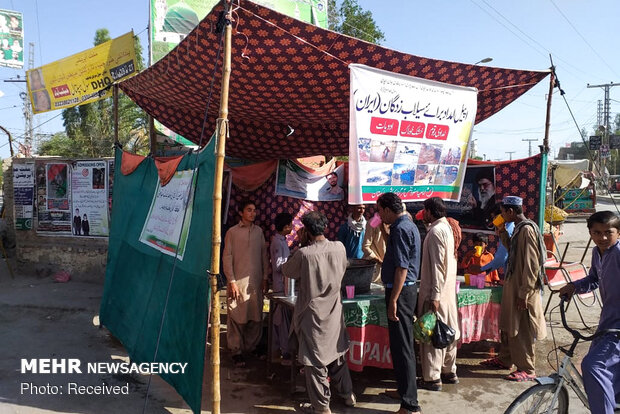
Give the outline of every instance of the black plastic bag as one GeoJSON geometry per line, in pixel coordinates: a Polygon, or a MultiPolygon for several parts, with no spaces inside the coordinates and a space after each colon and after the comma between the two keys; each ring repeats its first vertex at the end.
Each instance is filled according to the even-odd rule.
{"type": "Polygon", "coordinates": [[[440,349],[446,348],[448,346],[453,342],[454,342],[456,333],[455,330],[442,321],[438,315],[436,325],[431,338],[432,344],[435,348],[440,349]]]}

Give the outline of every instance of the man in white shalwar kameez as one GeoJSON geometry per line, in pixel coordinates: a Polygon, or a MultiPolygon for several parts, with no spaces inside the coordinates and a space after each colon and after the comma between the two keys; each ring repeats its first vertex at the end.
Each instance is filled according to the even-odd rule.
{"type": "Polygon", "coordinates": [[[418,304],[418,312],[420,316],[429,310],[435,312],[441,320],[456,331],[455,341],[444,349],[437,349],[431,344],[421,344],[420,356],[423,376],[417,387],[433,391],[440,391],[443,383],[455,384],[459,382],[456,372],[456,356],[457,352],[456,343],[460,335],[459,328],[455,285],[457,269],[457,261],[454,255],[454,237],[452,229],[446,218],[446,209],[442,200],[436,196],[424,201],[424,221],[431,224],[424,240],[422,253],[421,276],[418,304]]]}

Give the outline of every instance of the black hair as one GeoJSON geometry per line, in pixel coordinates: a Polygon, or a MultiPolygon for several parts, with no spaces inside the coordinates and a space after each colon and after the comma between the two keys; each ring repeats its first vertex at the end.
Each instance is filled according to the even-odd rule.
{"type": "Polygon", "coordinates": [[[492,212],[490,213],[492,214],[496,216],[502,215],[501,214],[501,203],[497,203],[499,204],[496,204],[492,212]]]}
{"type": "Polygon", "coordinates": [[[587,226],[590,230],[596,222],[597,223],[608,225],[611,227],[615,228],[620,231],[620,216],[612,211],[600,211],[591,215],[587,220],[587,226]]]}
{"type": "Polygon", "coordinates": [[[480,242],[488,245],[488,237],[486,234],[480,233],[476,233],[473,238],[473,243],[480,242]]]}
{"type": "Polygon", "coordinates": [[[403,211],[403,203],[399,196],[394,193],[389,192],[381,194],[377,200],[377,205],[384,209],[386,208],[390,210],[396,214],[401,214],[403,211]]]}
{"type": "Polygon", "coordinates": [[[254,205],[256,208],[256,203],[252,200],[248,198],[244,198],[246,199],[242,199],[238,206],[238,209],[239,213],[242,213],[247,206],[250,205],[254,205]]]}
{"type": "Polygon", "coordinates": [[[335,170],[329,173],[325,176],[326,178],[330,176],[330,175],[334,175],[338,178],[339,178],[338,174],[335,170]]]}
{"type": "Polygon", "coordinates": [[[505,210],[512,209],[517,215],[522,214],[523,214],[523,207],[519,205],[506,204],[502,204],[502,206],[505,210]]]}
{"type": "Polygon", "coordinates": [[[424,208],[436,219],[443,218],[441,217],[446,217],[446,208],[444,203],[442,199],[438,197],[432,197],[424,201],[424,208]]]}
{"type": "Polygon", "coordinates": [[[293,219],[292,215],[288,213],[280,213],[278,214],[277,214],[274,220],[275,227],[278,232],[282,231],[285,226],[291,224],[293,219]]]}
{"type": "Polygon", "coordinates": [[[326,216],[322,212],[316,211],[310,211],[302,216],[301,220],[306,230],[310,235],[315,236],[323,235],[328,223],[326,216]]]}

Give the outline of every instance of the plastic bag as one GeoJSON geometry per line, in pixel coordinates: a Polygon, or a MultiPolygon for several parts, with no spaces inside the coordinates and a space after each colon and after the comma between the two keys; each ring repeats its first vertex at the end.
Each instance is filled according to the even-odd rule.
{"type": "Polygon", "coordinates": [[[413,327],[414,338],[420,342],[425,343],[430,343],[436,324],[437,320],[436,314],[432,312],[428,312],[419,318],[414,322],[413,327]]]}
{"type": "Polygon", "coordinates": [[[435,348],[440,349],[446,348],[448,346],[453,342],[454,342],[456,333],[455,330],[446,324],[439,318],[437,318],[436,324],[432,334],[432,343],[435,348]]]}

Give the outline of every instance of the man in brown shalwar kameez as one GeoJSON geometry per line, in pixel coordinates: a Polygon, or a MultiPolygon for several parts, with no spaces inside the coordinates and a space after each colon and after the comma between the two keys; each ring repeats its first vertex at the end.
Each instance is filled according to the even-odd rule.
{"type": "Polygon", "coordinates": [[[506,222],[515,222],[515,228],[511,238],[504,228],[500,229],[500,237],[503,244],[510,247],[502,298],[500,319],[501,341],[500,353],[497,358],[482,362],[485,365],[509,369],[515,364],[516,370],[507,376],[506,379],[521,382],[535,379],[535,341],[546,338],[546,326],[541,299],[542,277],[541,272],[546,253],[541,234],[536,224],[524,216],[522,208],[522,198],[514,196],[507,196],[502,200],[501,213],[506,222]]]}
{"type": "MultiPolygon", "coordinates": [[[[456,294],[456,285],[457,262],[454,252],[454,236],[453,231],[446,217],[446,210],[444,202],[437,196],[424,201],[424,221],[430,224],[423,246],[421,268],[421,276],[418,303],[418,314],[421,315],[429,310],[436,313],[441,320],[456,331],[455,340],[460,337],[458,318],[456,294]]],[[[442,389],[442,382],[448,384],[455,384],[459,382],[456,372],[457,343],[455,341],[443,349],[437,349],[431,344],[420,344],[420,357],[423,375],[417,387],[438,392],[442,389]]]]}
{"type": "Polygon", "coordinates": [[[227,345],[232,354],[234,364],[238,367],[246,366],[242,353],[255,351],[262,334],[263,292],[267,285],[269,263],[264,235],[262,229],[258,226],[253,224],[256,216],[256,206],[251,200],[243,200],[239,206],[241,219],[238,224],[230,228],[226,234],[222,259],[224,272],[227,279],[227,345]]]}
{"type": "Polygon", "coordinates": [[[328,222],[324,214],[313,210],[302,217],[303,230],[310,244],[296,251],[282,267],[283,275],[297,280],[299,291],[291,325],[291,333],[295,333],[298,343],[298,360],[304,367],[307,391],[311,402],[310,406],[301,408],[308,412],[319,413],[330,413],[330,383],[344,400],[346,405],[353,406],[356,401],[352,389],[351,379],[345,356],[349,348],[349,341],[343,316],[341,300],[341,283],[348,264],[344,245],[340,242],[333,242],[325,239],[324,232],[328,222]]]}

